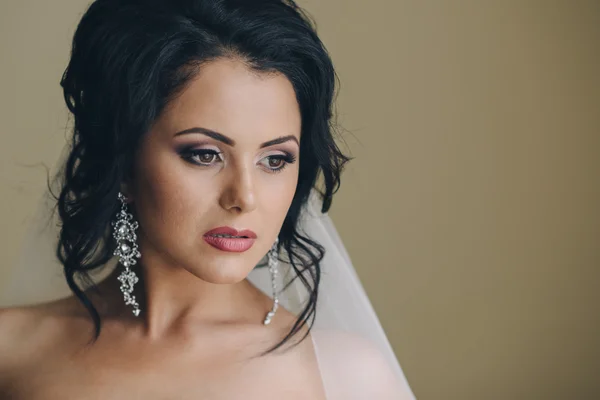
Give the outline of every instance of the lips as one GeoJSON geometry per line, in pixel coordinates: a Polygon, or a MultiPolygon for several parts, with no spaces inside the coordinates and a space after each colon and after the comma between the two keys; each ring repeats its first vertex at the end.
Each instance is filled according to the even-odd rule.
{"type": "Polygon", "coordinates": [[[243,230],[239,231],[233,228],[229,227],[219,227],[209,231],[205,233],[205,236],[210,235],[222,235],[239,236],[243,236],[249,238],[256,239],[256,235],[253,231],[249,230],[243,230]]]}
{"type": "Polygon", "coordinates": [[[222,251],[235,252],[243,252],[252,247],[257,236],[252,230],[241,230],[239,231],[230,227],[219,227],[206,232],[203,236],[203,238],[209,245],[222,251]]]}

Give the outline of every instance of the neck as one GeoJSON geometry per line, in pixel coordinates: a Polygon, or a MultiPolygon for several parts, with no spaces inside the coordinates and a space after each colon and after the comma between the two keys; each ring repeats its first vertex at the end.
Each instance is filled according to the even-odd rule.
{"type": "Polygon", "coordinates": [[[107,299],[102,309],[110,315],[131,323],[139,323],[145,336],[155,339],[178,330],[200,325],[245,323],[246,324],[262,324],[262,320],[271,306],[270,299],[246,279],[234,284],[215,284],[204,281],[181,267],[174,267],[156,257],[143,257],[132,269],[140,280],[135,284],[134,293],[142,311],[137,317],[132,314],[132,305],[125,305],[119,282],[117,278],[125,268],[119,263],[113,272],[99,285],[103,299],[107,299]]]}

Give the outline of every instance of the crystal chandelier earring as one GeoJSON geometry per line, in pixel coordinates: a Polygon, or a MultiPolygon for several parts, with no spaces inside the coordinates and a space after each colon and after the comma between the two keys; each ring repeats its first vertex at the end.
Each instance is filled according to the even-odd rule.
{"type": "Polygon", "coordinates": [[[273,300],[274,300],[272,309],[268,313],[263,323],[265,325],[270,324],[271,320],[275,314],[277,310],[279,302],[277,291],[277,283],[276,281],[278,273],[277,267],[278,265],[278,255],[277,246],[279,241],[277,237],[272,247],[268,253],[268,265],[271,276],[272,284],[273,300]]]}
{"type": "Polygon", "coordinates": [[[134,315],[138,316],[140,312],[140,308],[133,294],[134,285],[139,281],[138,276],[129,268],[137,263],[136,259],[141,257],[136,241],[137,237],[135,233],[138,227],[138,222],[133,220],[133,215],[127,212],[127,208],[126,197],[119,191],[118,198],[121,202],[121,209],[117,214],[117,220],[112,222],[113,232],[113,237],[116,239],[117,245],[114,255],[119,256],[119,261],[126,269],[119,275],[118,279],[121,283],[120,289],[124,296],[125,305],[132,305],[134,315]]]}

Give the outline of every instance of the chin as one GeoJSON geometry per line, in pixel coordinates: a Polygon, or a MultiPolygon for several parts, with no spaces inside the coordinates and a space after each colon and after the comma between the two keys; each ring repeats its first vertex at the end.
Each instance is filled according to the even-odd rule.
{"type": "Polygon", "coordinates": [[[197,264],[194,269],[189,271],[194,275],[206,282],[217,284],[235,284],[245,280],[252,270],[253,266],[249,266],[243,263],[237,262],[226,263],[228,262],[222,262],[217,264],[203,265],[199,266],[197,264]]]}

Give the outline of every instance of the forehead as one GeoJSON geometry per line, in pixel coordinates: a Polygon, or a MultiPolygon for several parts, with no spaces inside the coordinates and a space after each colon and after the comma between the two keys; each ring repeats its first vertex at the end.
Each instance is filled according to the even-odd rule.
{"type": "Polygon", "coordinates": [[[252,71],[240,61],[229,59],[220,59],[203,65],[198,75],[190,81],[181,94],[175,98],[161,116],[159,123],[172,134],[181,130],[195,126],[199,126],[217,131],[241,143],[263,142],[274,137],[291,134],[300,137],[301,118],[292,83],[283,74],[277,73],[269,74],[252,71]]]}

